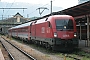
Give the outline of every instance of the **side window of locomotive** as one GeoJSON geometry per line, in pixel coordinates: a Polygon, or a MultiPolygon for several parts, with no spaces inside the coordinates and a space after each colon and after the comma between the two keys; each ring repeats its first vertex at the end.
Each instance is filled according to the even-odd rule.
{"type": "Polygon", "coordinates": [[[48,27],[51,28],[52,28],[51,24],[52,23],[48,22],[48,27]]]}

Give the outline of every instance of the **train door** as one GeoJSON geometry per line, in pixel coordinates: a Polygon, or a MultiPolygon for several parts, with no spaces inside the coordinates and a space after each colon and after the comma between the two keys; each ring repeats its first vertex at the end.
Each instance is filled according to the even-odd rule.
{"type": "Polygon", "coordinates": [[[31,22],[29,29],[30,37],[30,41],[31,39],[32,33],[31,32],[32,24],[31,22]]]}
{"type": "Polygon", "coordinates": [[[46,32],[47,33],[46,37],[49,38],[52,36],[51,32],[51,28],[52,28],[50,23],[49,20],[46,24],[47,27],[46,32]]]}
{"type": "Polygon", "coordinates": [[[32,41],[34,39],[35,41],[36,37],[36,27],[34,21],[30,26],[30,34],[32,41]]]}

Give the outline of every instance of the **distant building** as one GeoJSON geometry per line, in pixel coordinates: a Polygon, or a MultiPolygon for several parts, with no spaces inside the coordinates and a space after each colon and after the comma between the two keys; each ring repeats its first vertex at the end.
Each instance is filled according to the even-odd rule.
{"type": "Polygon", "coordinates": [[[78,4],[80,4],[84,3],[88,1],[90,1],[90,0],[78,0],[78,4]]]}
{"type": "Polygon", "coordinates": [[[5,34],[9,33],[8,32],[8,29],[15,26],[19,25],[31,19],[25,18],[20,14],[18,13],[16,14],[12,17],[7,19],[0,20],[0,33],[5,34]]]}

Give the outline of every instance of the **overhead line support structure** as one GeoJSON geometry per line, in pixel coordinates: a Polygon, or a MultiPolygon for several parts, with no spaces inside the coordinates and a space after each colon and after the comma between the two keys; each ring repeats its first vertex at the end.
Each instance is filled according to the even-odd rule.
{"type": "Polygon", "coordinates": [[[41,15],[44,11],[45,9],[50,10],[48,8],[44,7],[40,7],[35,10],[39,10],[40,17],[41,15]],[[42,11],[40,10],[43,9],[42,11]]]}
{"type": "Polygon", "coordinates": [[[19,9],[23,9],[24,12],[24,9],[28,9],[27,8],[0,8],[1,9],[3,9],[3,13],[4,11],[4,9],[19,9]]]}
{"type": "Polygon", "coordinates": [[[26,8],[0,8],[1,9],[28,9],[26,8]]]}
{"type": "MultiPolygon", "coordinates": [[[[23,13],[24,13],[24,9],[28,9],[26,8],[0,8],[1,9],[3,9],[3,13],[4,13],[4,9],[23,9],[23,13]]],[[[2,21],[3,19],[3,14],[2,16],[2,21]]]]}

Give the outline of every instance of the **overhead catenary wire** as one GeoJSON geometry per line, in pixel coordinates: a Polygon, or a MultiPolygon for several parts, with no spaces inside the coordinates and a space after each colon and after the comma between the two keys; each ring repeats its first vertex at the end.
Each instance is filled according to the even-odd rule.
{"type": "MultiPolygon", "coordinates": [[[[11,5],[10,8],[12,7],[15,2],[15,0],[14,0],[11,5]]],[[[9,11],[9,8],[8,11],[7,10],[6,15],[9,11]]]]}
{"type": "MultiPolygon", "coordinates": [[[[43,7],[50,4],[50,2],[46,4],[40,7],[43,7]]],[[[31,14],[35,13],[36,9],[32,12],[28,14],[31,14]]],[[[54,2],[56,0],[51,1],[53,0],[50,1],[54,2]]]]}
{"type": "MultiPolygon", "coordinates": [[[[32,14],[35,13],[36,9],[30,13],[28,14],[32,14]]],[[[44,6],[48,5],[49,4],[45,4],[44,6]]],[[[43,7],[43,6],[42,5],[42,7],[43,7]]]]}

